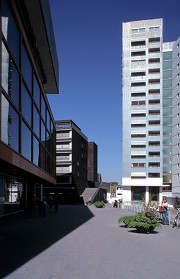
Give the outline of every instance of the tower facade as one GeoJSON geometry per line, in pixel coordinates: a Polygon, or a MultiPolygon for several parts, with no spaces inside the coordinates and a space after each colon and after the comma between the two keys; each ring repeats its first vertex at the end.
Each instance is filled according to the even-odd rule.
{"type": "Polygon", "coordinates": [[[123,51],[122,55],[123,59],[122,64],[122,99],[123,109],[122,113],[123,125],[123,129],[122,156],[123,160],[122,166],[122,184],[124,191],[124,200],[129,201],[137,201],[146,202],[150,200],[160,201],[162,197],[163,177],[163,85],[163,19],[154,19],[152,20],[146,20],[123,23],[123,51]]]}
{"type": "Polygon", "coordinates": [[[172,64],[173,71],[172,72],[172,86],[173,90],[172,97],[172,128],[173,126],[172,133],[172,192],[173,196],[178,197],[176,196],[180,197],[180,38],[174,43],[173,47],[172,64]]]}

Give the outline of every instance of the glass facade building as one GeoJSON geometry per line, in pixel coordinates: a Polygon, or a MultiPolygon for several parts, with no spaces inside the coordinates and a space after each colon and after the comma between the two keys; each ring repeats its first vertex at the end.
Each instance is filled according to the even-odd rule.
{"type": "Polygon", "coordinates": [[[57,55],[55,49],[55,43],[52,36],[48,38],[48,33],[42,21],[48,22],[48,27],[53,33],[48,1],[21,1],[13,2],[2,0],[0,5],[1,17],[1,70],[0,68],[1,80],[0,113],[0,215],[2,215],[34,205],[36,197],[36,191],[39,186],[55,184],[56,151],[55,147],[56,143],[55,126],[53,116],[45,93],[58,93],[58,70],[57,55]],[[35,9],[38,17],[33,22],[33,15],[35,9]],[[44,52],[40,51],[44,44],[44,52]],[[41,28],[41,34],[36,30],[41,28]],[[51,57],[57,57],[53,62],[51,57]]]}

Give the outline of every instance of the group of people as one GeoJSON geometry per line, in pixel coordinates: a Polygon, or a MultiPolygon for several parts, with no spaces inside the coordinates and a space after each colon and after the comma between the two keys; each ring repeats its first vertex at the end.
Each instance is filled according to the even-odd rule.
{"type": "Polygon", "coordinates": [[[121,208],[122,203],[122,199],[117,200],[119,201],[115,200],[115,202],[114,200],[113,207],[117,208],[121,208]]]}
{"type": "Polygon", "coordinates": [[[162,201],[161,206],[160,205],[158,209],[160,216],[161,221],[162,219],[162,224],[165,225],[169,225],[169,218],[168,207],[168,203],[166,198],[165,197],[162,201]]]}
{"type": "Polygon", "coordinates": [[[39,202],[38,207],[39,205],[39,216],[44,216],[46,215],[46,211],[48,206],[51,208],[52,208],[54,203],[55,213],[59,212],[58,211],[58,207],[59,203],[58,196],[59,195],[55,194],[54,197],[50,196],[48,198],[45,196],[44,195],[42,201],[40,198],[39,202]]]}

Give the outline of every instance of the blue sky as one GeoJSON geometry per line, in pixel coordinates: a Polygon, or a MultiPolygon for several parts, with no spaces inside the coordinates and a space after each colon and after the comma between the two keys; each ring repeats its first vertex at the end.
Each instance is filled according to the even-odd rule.
{"type": "Polygon", "coordinates": [[[88,141],[94,141],[98,146],[98,171],[102,176],[102,180],[107,182],[116,181],[121,183],[121,167],[123,160],[121,160],[121,126],[122,122],[121,115],[121,65],[122,43],[122,22],[156,18],[163,18],[164,24],[164,41],[175,41],[180,35],[180,4],[179,0],[173,0],[169,1],[159,0],[144,1],[140,0],[135,1],[131,0],[50,0],[51,10],[60,69],[60,94],[49,96],[48,97],[55,119],[71,119],[76,123],[84,134],[88,137],[88,141]]]}

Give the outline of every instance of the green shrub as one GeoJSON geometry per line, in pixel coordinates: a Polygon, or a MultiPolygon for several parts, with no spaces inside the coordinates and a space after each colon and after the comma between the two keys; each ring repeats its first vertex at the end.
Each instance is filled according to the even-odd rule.
{"type": "Polygon", "coordinates": [[[157,220],[156,221],[155,214],[152,212],[142,212],[132,216],[126,216],[119,218],[118,222],[121,223],[123,222],[128,228],[134,228],[138,231],[143,232],[151,232],[156,228],[160,227],[160,225],[157,220]]]}
{"type": "Polygon", "coordinates": [[[102,201],[97,201],[93,204],[98,208],[103,208],[105,205],[106,204],[102,201]]]}
{"type": "Polygon", "coordinates": [[[123,223],[124,223],[125,227],[128,227],[129,223],[130,225],[131,219],[135,216],[122,216],[124,217],[120,217],[118,221],[120,224],[123,223]]]}

